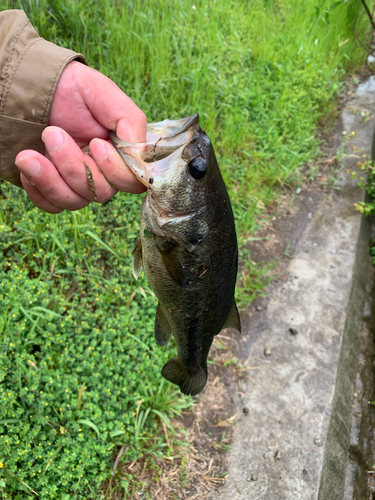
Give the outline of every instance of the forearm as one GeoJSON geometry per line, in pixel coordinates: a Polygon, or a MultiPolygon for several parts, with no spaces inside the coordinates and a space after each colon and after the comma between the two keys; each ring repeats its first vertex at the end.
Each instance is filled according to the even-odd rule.
{"type": "Polygon", "coordinates": [[[67,49],[55,45],[39,37],[23,11],[19,10],[0,11],[0,177],[16,185],[21,186],[19,172],[15,165],[14,160],[19,152],[26,149],[32,149],[44,153],[44,145],[41,139],[41,133],[47,125],[52,101],[61,73],[68,63],[75,59],[85,62],[83,56],[67,49]]]}

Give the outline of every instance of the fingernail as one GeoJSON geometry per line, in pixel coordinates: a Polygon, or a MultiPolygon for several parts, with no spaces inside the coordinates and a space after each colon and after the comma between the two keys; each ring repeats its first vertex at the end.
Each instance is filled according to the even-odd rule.
{"type": "Polygon", "coordinates": [[[21,157],[23,158],[16,159],[15,164],[24,175],[30,177],[34,177],[38,175],[40,171],[41,167],[41,165],[39,161],[34,158],[30,157],[21,157]]]}
{"type": "Polygon", "coordinates": [[[94,139],[91,143],[90,146],[90,150],[94,157],[97,162],[100,162],[108,158],[108,150],[105,142],[103,141],[94,139]]]}
{"type": "Polygon", "coordinates": [[[47,128],[42,135],[42,139],[46,147],[46,148],[50,153],[55,151],[59,149],[63,143],[64,141],[64,137],[61,131],[55,128],[47,128]]]}

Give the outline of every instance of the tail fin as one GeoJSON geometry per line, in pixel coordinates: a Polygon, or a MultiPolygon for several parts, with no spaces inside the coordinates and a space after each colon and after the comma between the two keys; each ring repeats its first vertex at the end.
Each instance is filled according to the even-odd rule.
{"type": "Polygon", "coordinates": [[[197,371],[188,370],[179,359],[176,357],[166,363],[162,370],[162,376],[169,381],[179,386],[182,393],[186,395],[196,395],[202,391],[206,384],[207,380],[207,370],[200,366],[197,371]]]}

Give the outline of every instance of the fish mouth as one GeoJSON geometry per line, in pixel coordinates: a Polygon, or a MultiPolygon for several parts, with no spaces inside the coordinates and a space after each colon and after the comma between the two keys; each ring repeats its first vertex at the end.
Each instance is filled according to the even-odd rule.
{"type": "Polygon", "coordinates": [[[174,138],[188,131],[189,128],[198,125],[199,127],[199,115],[200,114],[196,113],[189,117],[177,120],[165,120],[161,122],[151,123],[147,125],[147,133],[146,138],[148,142],[154,140],[159,141],[161,137],[165,140],[169,140],[174,138]]]}
{"type": "Polygon", "coordinates": [[[110,137],[113,144],[119,154],[125,163],[141,183],[142,183],[148,188],[153,183],[153,178],[157,172],[167,167],[167,162],[160,161],[167,158],[180,148],[182,153],[186,146],[190,143],[195,133],[200,129],[198,112],[189,117],[177,120],[166,120],[159,122],[151,123],[147,125],[146,143],[131,143],[120,140],[114,132],[110,132],[110,137]]]}

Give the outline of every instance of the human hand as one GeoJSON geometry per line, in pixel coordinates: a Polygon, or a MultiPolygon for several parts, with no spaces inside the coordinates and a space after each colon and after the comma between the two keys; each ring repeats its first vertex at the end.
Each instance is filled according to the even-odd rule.
{"type": "Polygon", "coordinates": [[[78,62],[74,61],[67,65],[61,76],[53,99],[48,126],[42,133],[42,139],[46,147],[46,157],[33,150],[24,150],[17,155],[15,162],[21,173],[21,181],[25,190],[38,208],[50,213],[61,213],[64,209],[77,210],[86,206],[92,201],[105,202],[120,190],[135,193],[144,192],[144,187],[135,177],[125,164],[109,141],[109,130],[116,130],[116,135],[126,142],[144,142],[146,138],[146,130],[147,122],[144,113],[109,79],[100,73],[78,62]],[[89,184],[87,170],[91,171],[93,182],[89,184]],[[90,155],[86,152],[88,144],[90,149],[90,155]]]}

